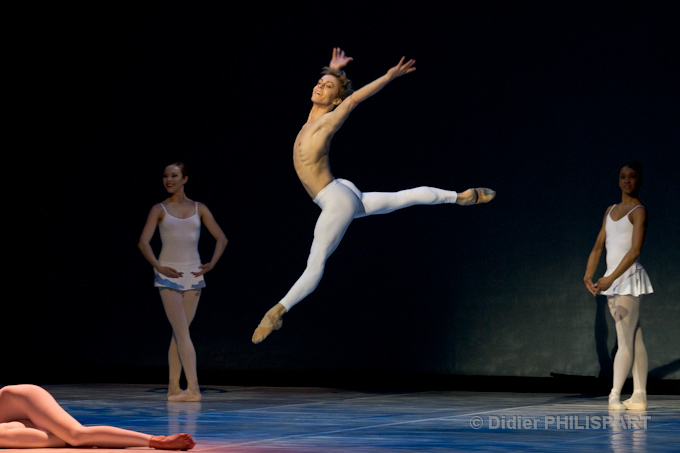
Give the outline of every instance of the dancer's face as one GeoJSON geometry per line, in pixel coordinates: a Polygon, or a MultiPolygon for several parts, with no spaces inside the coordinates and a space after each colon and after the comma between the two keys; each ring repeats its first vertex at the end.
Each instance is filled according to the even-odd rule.
{"type": "Polygon", "coordinates": [[[619,185],[621,189],[624,194],[632,196],[636,196],[640,188],[641,184],[641,180],[638,173],[634,170],[625,166],[621,168],[619,176],[619,185]]]}
{"type": "Polygon", "coordinates": [[[327,105],[339,105],[342,101],[338,96],[340,84],[337,78],[330,74],[326,74],[319,80],[313,90],[311,101],[316,104],[327,105]]]}
{"type": "Polygon", "coordinates": [[[167,191],[172,194],[176,193],[181,190],[187,181],[189,177],[183,176],[182,171],[178,166],[174,165],[170,165],[165,168],[163,176],[163,183],[167,191]]]}

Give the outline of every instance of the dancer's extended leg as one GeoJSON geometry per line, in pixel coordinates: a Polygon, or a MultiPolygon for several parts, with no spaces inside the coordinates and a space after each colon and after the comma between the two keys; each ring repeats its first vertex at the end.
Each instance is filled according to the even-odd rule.
{"type": "Polygon", "coordinates": [[[272,331],[281,327],[281,317],[297,303],[312,292],[317,286],[323,274],[326,261],[339,244],[349,225],[361,207],[359,199],[353,192],[343,185],[335,183],[327,192],[320,194],[315,201],[321,206],[322,210],[315,226],[313,240],[305,271],[281,301],[267,312],[252,337],[253,343],[261,343],[272,331]]]}
{"type": "MultiPolygon", "coordinates": [[[[634,357],[638,354],[635,349],[636,343],[636,332],[639,328],[639,314],[640,298],[626,295],[619,295],[608,298],[609,308],[615,322],[617,337],[617,343],[618,349],[614,361],[613,386],[609,398],[609,409],[614,410],[625,410],[626,406],[620,402],[620,395],[622,388],[634,362],[634,357]]],[[[646,364],[639,363],[641,369],[646,368],[646,364]]],[[[646,361],[646,350],[644,356],[639,359],[646,361]]]]}
{"type": "MultiPolygon", "coordinates": [[[[173,334],[168,352],[169,372],[169,377],[168,396],[175,395],[181,393],[180,381],[182,369],[182,364],[180,359],[176,341],[173,334]]],[[[200,289],[196,290],[182,292],[182,301],[187,322],[190,327],[196,313],[201,293],[200,289]]]]}
{"type": "Polygon", "coordinates": [[[168,401],[201,401],[201,396],[197,376],[195,350],[189,332],[189,321],[187,317],[184,305],[184,298],[182,293],[164,287],[160,292],[165,310],[173,331],[173,337],[176,343],[181,365],[184,370],[187,381],[187,389],[175,395],[168,396],[168,401]]]}
{"type": "Polygon", "coordinates": [[[151,435],[108,426],[85,427],[63,410],[50,394],[40,387],[33,385],[17,385],[0,388],[0,420],[30,420],[30,423],[0,423],[0,448],[49,448],[71,446],[93,446],[113,448],[138,447],[148,447],[170,449],[190,449],[195,445],[190,436],[183,434],[168,437],[151,435]]]}
{"type": "Polygon", "coordinates": [[[487,203],[495,197],[495,191],[485,188],[469,189],[461,193],[425,186],[394,192],[370,192],[362,193],[350,182],[346,180],[338,180],[349,188],[362,200],[363,209],[358,213],[357,217],[390,213],[396,210],[418,205],[433,205],[446,203],[464,205],[487,203]]]}
{"type": "Polygon", "coordinates": [[[370,192],[362,193],[361,198],[364,210],[358,217],[390,213],[396,210],[418,205],[431,205],[447,203],[456,203],[458,196],[457,192],[444,190],[430,187],[416,187],[418,188],[409,189],[396,192],[370,192]]]}

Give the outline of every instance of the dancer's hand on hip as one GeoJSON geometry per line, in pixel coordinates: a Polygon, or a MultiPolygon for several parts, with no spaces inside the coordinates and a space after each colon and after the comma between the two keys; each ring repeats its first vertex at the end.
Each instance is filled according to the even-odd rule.
{"type": "Polygon", "coordinates": [[[158,272],[168,277],[173,278],[179,278],[183,276],[183,273],[176,270],[170,267],[164,266],[159,266],[157,269],[158,272]]]}

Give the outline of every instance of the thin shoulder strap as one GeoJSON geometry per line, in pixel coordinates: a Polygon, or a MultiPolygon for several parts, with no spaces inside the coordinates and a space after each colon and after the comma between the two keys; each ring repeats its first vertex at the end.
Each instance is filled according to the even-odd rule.
{"type": "Polygon", "coordinates": [[[195,202],[195,213],[198,214],[198,202],[195,202]]]}
{"type": "Polygon", "coordinates": [[[610,209],[608,212],[608,215],[610,215],[612,211],[617,205],[618,204],[614,204],[610,209]]]}
{"type": "Polygon", "coordinates": [[[167,211],[164,205],[162,204],[164,203],[159,203],[165,212],[167,215],[167,211]]]}
{"type": "Polygon", "coordinates": [[[634,207],[625,215],[627,216],[631,214],[634,210],[638,208],[643,207],[643,205],[638,205],[634,207]]]}

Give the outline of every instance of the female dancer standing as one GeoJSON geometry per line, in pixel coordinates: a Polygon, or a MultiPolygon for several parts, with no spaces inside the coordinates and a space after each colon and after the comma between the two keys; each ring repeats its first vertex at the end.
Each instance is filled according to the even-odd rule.
{"type": "Polygon", "coordinates": [[[170,195],[168,199],[152,207],[138,244],[143,255],[153,266],[155,274],[155,286],[159,288],[162,301],[173,331],[168,355],[169,365],[169,378],[168,401],[201,401],[201,396],[197,376],[195,350],[189,334],[189,327],[195,315],[202,288],[206,286],[203,275],[215,267],[227,244],[227,239],[208,208],[204,204],[190,200],[185,194],[184,187],[188,180],[187,172],[184,164],[177,163],[166,166],[162,182],[170,195]],[[202,265],[197,247],[202,222],[217,242],[211,261],[202,265]],[[150,242],[157,227],[161,234],[162,249],[158,260],[153,252],[150,242]],[[183,367],[187,383],[187,389],[183,391],[180,387],[180,378],[183,367]]]}
{"type": "Polygon", "coordinates": [[[78,447],[87,446],[109,448],[144,447],[169,450],[187,450],[193,448],[195,444],[190,435],[185,433],[168,436],[156,436],[109,426],[99,426],[85,427],[66,412],[46,390],[34,385],[10,385],[0,389],[0,448],[43,448],[78,447]]]}
{"type": "Polygon", "coordinates": [[[621,203],[608,207],[598,237],[589,257],[585,274],[583,280],[588,290],[594,295],[602,294],[607,296],[609,309],[615,321],[618,349],[614,360],[613,385],[609,398],[609,410],[645,410],[647,406],[646,385],[648,366],[648,359],[639,322],[639,309],[642,295],[653,293],[652,285],[644,268],[637,262],[643,244],[647,222],[647,214],[638,197],[643,178],[641,165],[636,162],[630,162],[621,167],[619,175],[619,186],[622,192],[622,199],[621,203]],[[632,397],[621,404],[620,394],[625,381],[632,367],[634,390],[632,397]],[[605,275],[593,285],[592,278],[599,262],[604,245],[606,248],[606,257],[607,269],[605,275]]]}

